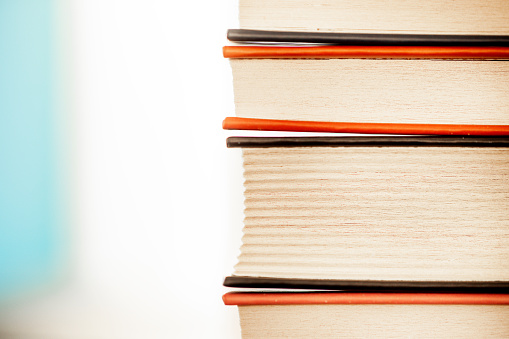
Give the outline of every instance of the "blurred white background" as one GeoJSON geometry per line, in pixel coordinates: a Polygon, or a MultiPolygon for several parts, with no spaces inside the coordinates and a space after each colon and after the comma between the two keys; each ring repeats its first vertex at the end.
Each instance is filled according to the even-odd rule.
{"type": "Polygon", "coordinates": [[[70,190],[71,252],[69,271],[62,281],[47,292],[18,304],[2,318],[2,333],[17,338],[234,338],[241,335],[236,308],[223,306],[220,296],[227,291],[222,286],[223,277],[232,273],[240,245],[242,221],[242,177],[239,150],[226,150],[225,139],[229,134],[221,130],[221,119],[234,114],[230,66],[220,50],[226,42],[226,29],[237,27],[237,4],[236,0],[179,2],[156,0],[62,0],[58,3],[61,46],[59,71],[63,80],[62,112],[67,122],[65,129],[70,190]]]}

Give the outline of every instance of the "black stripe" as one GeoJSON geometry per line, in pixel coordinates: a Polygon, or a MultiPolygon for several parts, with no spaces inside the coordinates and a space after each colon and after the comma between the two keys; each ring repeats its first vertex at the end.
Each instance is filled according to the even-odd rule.
{"type": "Polygon", "coordinates": [[[336,137],[231,137],[227,138],[227,148],[256,148],[279,147],[361,147],[403,147],[401,146],[422,147],[509,147],[509,137],[502,136],[498,137],[491,137],[465,136],[461,137],[455,136],[413,136],[409,137],[397,136],[361,137],[341,137],[336,137]]]}
{"type": "Polygon", "coordinates": [[[429,34],[376,34],[354,33],[312,32],[267,31],[263,30],[229,29],[227,32],[227,37],[230,41],[243,42],[268,42],[291,43],[311,43],[345,45],[376,46],[474,46],[509,47],[509,36],[503,35],[451,35],[429,34]]]}
{"type": "Polygon", "coordinates": [[[324,290],[365,291],[382,292],[441,292],[476,293],[509,293],[509,281],[407,281],[365,280],[336,280],[314,279],[269,278],[261,277],[230,276],[225,278],[223,285],[227,287],[250,288],[301,289],[324,290]]]}

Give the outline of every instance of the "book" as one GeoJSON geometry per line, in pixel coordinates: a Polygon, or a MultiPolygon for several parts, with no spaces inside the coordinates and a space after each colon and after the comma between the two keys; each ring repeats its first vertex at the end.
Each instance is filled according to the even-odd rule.
{"type": "MultiPolygon", "coordinates": [[[[351,123],[447,124],[458,125],[509,125],[509,62],[497,60],[447,60],[415,59],[419,53],[414,49],[407,49],[406,59],[375,59],[380,53],[404,53],[405,47],[351,47],[350,54],[348,46],[324,47],[342,49],[347,59],[340,58],[340,54],[334,58],[284,59],[286,51],[298,51],[290,53],[307,53],[314,48],[282,47],[237,47],[263,50],[263,58],[237,57],[230,59],[233,75],[234,97],[237,117],[261,119],[334,122],[351,123]],[[277,58],[271,58],[277,53],[277,58]]],[[[437,51],[449,50],[442,48],[420,47],[421,52],[431,49],[437,51]]],[[[472,54],[463,54],[463,58],[473,58],[472,54]]]]}
{"type": "Polygon", "coordinates": [[[278,287],[368,290],[408,290],[509,292],[509,286],[509,163],[509,137],[422,137],[288,137],[284,138],[240,137],[228,138],[228,147],[242,147],[244,174],[245,217],[241,252],[233,276],[226,279],[225,285],[243,287],[278,287]]]}
{"type": "Polygon", "coordinates": [[[222,297],[226,305],[238,306],[242,334],[242,338],[278,338],[282,337],[297,338],[336,338],[340,337],[353,338],[384,337],[398,338],[421,337],[469,337],[500,338],[509,336],[509,294],[453,294],[371,293],[249,293],[229,292],[222,297]]]}
{"type": "Polygon", "coordinates": [[[223,129],[266,131],[386,134],[391,136],[277,137],[229,137],[226,146],[241,149],[244,169],[244,226],[240,254],[231,276],[225,278],[224,286],[247,289],[253,292],[230,292],[223,296],[224,304],[238,306],[243,338],[382,337],[509,337],[509,94],[509,3],[493,0],[481,3],[466,0],[392,1],[239,0],[239,29],[228,30],[227,37],[234,45],[223,47],[223,56],[231,61],[236,116],[224,119],[223,129]]]}
{"type": "Polygon", "coordinates": [[[356,1],[340,0],[319,1],[315,0],[239,0],[239,28],[244,29],[288,31],[337,32],[387,33],[442,34],[509,34],[509,2],[496,0],[488,0],[483,2],[466,0],[432,0],[428,1],[406,0],[379,1],[375,0],[360,0],[356,1]]]}

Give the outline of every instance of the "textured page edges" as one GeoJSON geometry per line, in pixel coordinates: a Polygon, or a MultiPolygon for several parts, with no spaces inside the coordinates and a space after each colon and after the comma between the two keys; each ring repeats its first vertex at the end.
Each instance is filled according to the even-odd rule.
{"type": "Polygon", "coordinates": [[[223,120],[222,128],[228,130],[250,130],[273,131],[301,132],[344,133],[386,134],[427,135],[465,135],[488,136],[505,136],[509,135],[509,125],[462,125],[440,124],[409,124],[387,123],[370,123],[336,122],[308,121],[260,119],[235,117],[228,117],[223,120]]]}
{"type": "Polygon", "coordinates": [[[509,125],[508,104],[509,62],[480,60],[464,61],[438,60],[336,59],[230,59],[233,74],[235,111],[237,117],[287,120],[348,122],[487,125],[509,125]]]}
{"type": "Polygon", "coordinates": [[[223,295],[223,301],[225,305],[235,305],[239,306],[258,305],[295,305],[318,304],[418,304],[453,305],[509,305],[509,294],[470,294],[448,293],[266,293],[230,292],[223,295]]]}
{"type": "Polygon", "coordinates": [[[228,287],[251,288],[313,289],[326,290],[370,291],[389,292],[399,291],[404,292],[416,291],[421,292],[467,292],[490,293],[509,293],[509,281],[414,281],[360,280],[341,280],[307,279],[276,278],[254,277],[230,276],[225,278],[224,282],[224,286],[228,287]]]}
{"type": "Polygon", "coordinates": [[[402,59],[509,59],[509,47],[441,47],[431,46],[427,47],[413,46],[327,46],[303,47],[278,47],[256,46],[223,46],[223,56],[226,58],[328,58],[379,58],[402,59]]]}
{"type": "Polygon", "coordinates": [[[405,137],[401,136],[393,137],[389,136],[385,137],[339,137],[231,137],[227,138],[227,148],[248,147],[306,147],[321,147],[354,147],[358,146],[369,147],[378,147],[382,146],[391,147],[410,146],[414,147],[418,146],[429,147],[509,147],[509,137],[477,137],[437,136],[405,137]]]}
{"type": "Polygon", "coordinates": [[[252,183],[246,187],[246,214],[243,245],[239,262],[235,269],[235,276],[313,279],[409,281],[509,281],[507,267],[506,209],[507,205],[506,166],[507,148],[451,148],[440,149],[429,147],[375,147],[370,149],[321,147],[315,148],[245,150],[247,181],[252,183]],[[280,193],[285,187],[295,187],[285,193],[280,193]],[[358,179],[362,177],[367,179],[363,184],[358,179]],[[393,251],[395,245],[401,250],[393,251]],[[374,238],[371,233],[380,235],[374,238]],[[381,212],[385,217],[379,218],[381,212]]]}
{"type": "Polygon", "coordinates": [[[456,34],[452,35],[436,34],[379,34],[357,33],[314,32],[278,31],[238,29],[229,29],[227,32],[227,40],[239,42],[254,42],[309,43],[338,44],[344,45],[367,46],[493,46],[509,46],[509,36],[499,35],[460,35],[456,34]]]}
{"type": "Polygon", "coordinates": [[[320,1],[312,0],[239,0],[239,27],[245,29],[255,29],[289,31],[387,33],[434,34],[509,34],[509,5],[508,1],[492,0],[483,1],[481,7],[478,1],[470,0],[430,0],[426,1],[418,0],[399,0],[391,1],[389,7],[385,1],[367,0],[352,1],[348,0],[320,1]]]}

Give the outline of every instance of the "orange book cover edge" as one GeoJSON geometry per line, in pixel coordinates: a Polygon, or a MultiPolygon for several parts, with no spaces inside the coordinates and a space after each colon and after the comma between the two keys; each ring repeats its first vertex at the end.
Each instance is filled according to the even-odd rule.
{"type": "Polygon", "coordinates": [[[249,306],[250,305],[295,305],[318,304],[422,304],[451,305],[509,305],[509,294],[466,294],[444,293],[320,293],[305,293],[301,292],[293,293],[272,293],[250,292],[230,292],[223,295],[223,301],[225,305],[249,306]]]}
{"type": "Polygon", "coordinates": [[[223,57],[228,58],[325,58],[375,58],[406,59],[509,59],[509,47],[463,47],[447,46],[443,47],[439,46],[316,46],[308,47],[294,46],[290,47],[286,46],[223,46],[223,57]]]}
{"type": "Polygon", "coordinates": [[[262,119],[233,117],[228,117],[223,120],[222,127],[226,130],[248,130],[271,131],[301,132],[342,133],[383,134],[424,135],[449,135],[464,136],[468,135],[477,136],[509,136],[509,125],[468,125],[446,124],[418,124],[396,123],[366,123],[344,122],[304,121],[262,119]]]}

